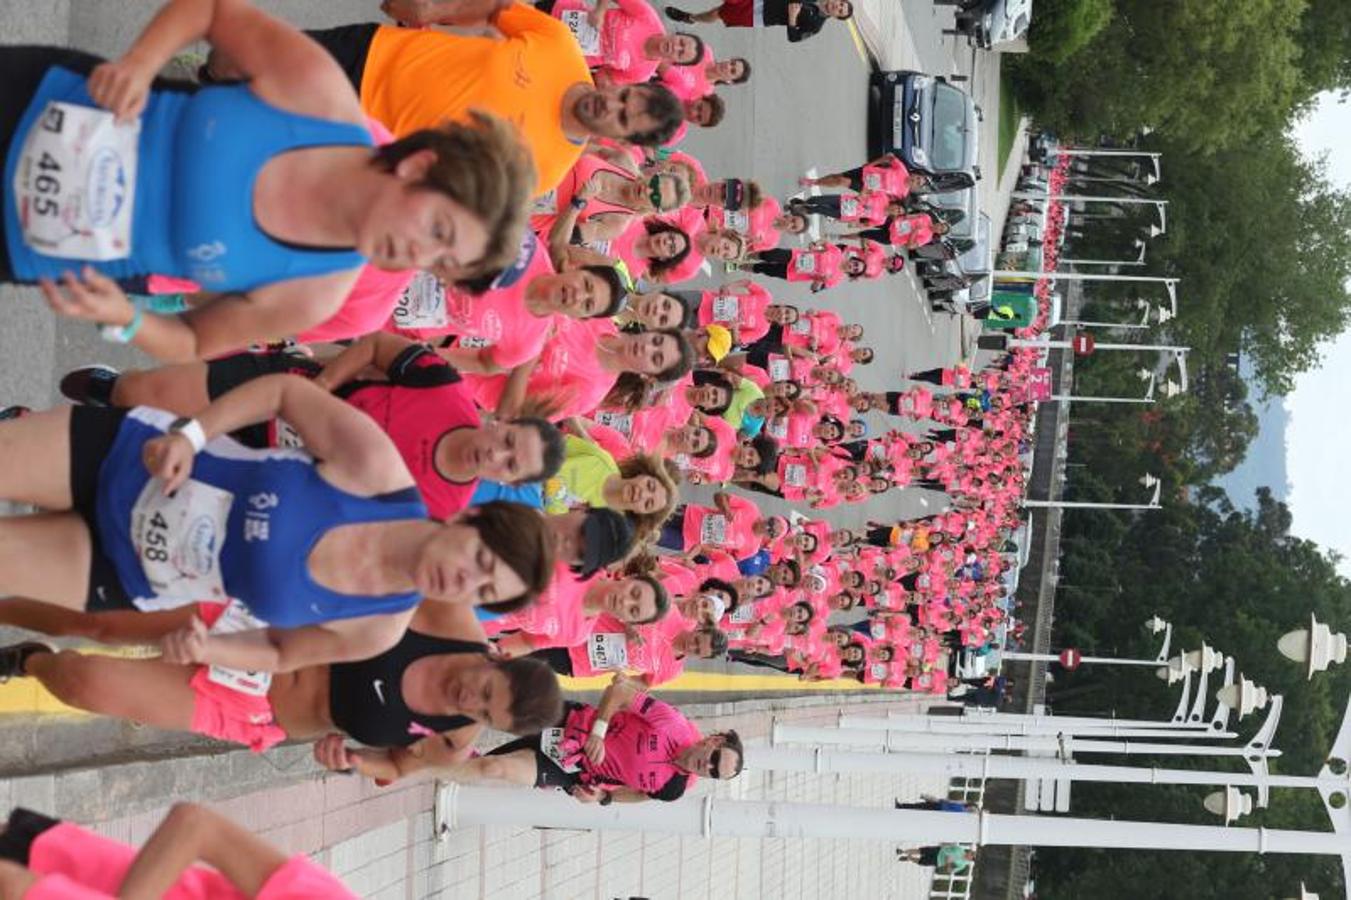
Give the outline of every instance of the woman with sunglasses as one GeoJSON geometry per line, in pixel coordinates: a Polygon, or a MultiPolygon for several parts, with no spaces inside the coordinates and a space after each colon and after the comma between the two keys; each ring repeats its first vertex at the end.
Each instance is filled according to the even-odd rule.
{"type": "Polygon", "coordinates": [[[502,782],[545,789],[560,788],[583,803],[640,802],[651,799],[671,801],[681,798],[700,776],[728,780],[742,772],[743,746],[737,732],[728,730],[703,737],[696,726],[677,709],[649,695],[641,681],[619,674],[604,692],[597,706],[569,703],[559,726],[500,746],[487,755],[439,772],[440,777],[460,783],[502,782]]]}
{"type": "MultiPolygon", "coordinates": [[[[642,216],[679,209],[689,202],[691,194],[688,180],[677,172],[654,173],[648,177],[642,174],[626,155],[619,153],[603,157],[594,153],[585,155],[555,189],[536,200],[530,226],[539,234],[547,237],[551,249],[574,243],[598,244],[618,237],[642,216]]],[[[561,251],[553,249],[555,257],[561,251]]]]}

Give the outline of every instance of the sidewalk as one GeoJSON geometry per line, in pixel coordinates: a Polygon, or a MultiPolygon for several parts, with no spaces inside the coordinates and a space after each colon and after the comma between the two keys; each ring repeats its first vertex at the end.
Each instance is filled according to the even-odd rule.
{"type": "MultiPolygon", "coordinates": [[[[362,897],[384,900],[439,897],[514,900],[643,896],[657,900],[676,898],[824,898],[829,897],[926,898],[930,871],[895,863],[893,844],[869,842],[690,838],[493,827],[459,829],[439,843],[432,835],[433,783],[379,790],[362,778],[316,774],[305,747],[285,747],[261,757],[239,752],[137,763],[0,781],[0,800],[6,807],[21,804],[75,820],[121,840],[143,842],[174,800],[204,800],[290,852],[306,852],[341,876],[362,897]]],[[[712,784],[718,796],[889,807],[894,797],[913,799],[923,792],[942,793],[947,787],[941,778],[815,775],[747,771],[735,781],[712,784]]],[[[841,706],[837,698],[800,698],[685,707],[704,731],[736,728],[748,744],[764,744],[773,717],[801,724],[833,724],[839,709],[881,715],[890,710],[918,711],[922,701],[866,698],[841,706]]],[[[698,794],[710,789],[708,782],[700,782],[698,794]]]]}

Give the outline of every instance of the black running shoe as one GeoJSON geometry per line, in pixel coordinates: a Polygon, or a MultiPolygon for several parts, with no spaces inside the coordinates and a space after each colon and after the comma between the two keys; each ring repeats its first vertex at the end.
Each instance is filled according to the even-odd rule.
{"type": "Polygon", "coordinates": [[[103,365],[92,365],[78,368],[66,374],[60,381],[59,389],[66,398],[78,404],[100,407],[108,407],[112,405],[112,393],[120,373],[116,370],[103,365]]]}
{"type": "Polygon", "coordinates": [[[691,14],[677,7],[671,6],[667,6],[663,8],[667,17],[676,22],[686,24],[693,24],[695,20],[691,14]]]}
{"type": "Polygon", "coordinates": [[[20,677],[26,677],[25,666],[29,657],[36,653],[57,653],[56,648],[46,643],[34,641],[28,641],[8,645],[0,646],[0,683],[6,682],[13,678],[20,677]]]}
{"type": "Polygon", "coordinates": [[[20,405],[10,405],[0,409],[0,421],[5,421],[19,418],[32,412],[30,408],[20,405]]]}

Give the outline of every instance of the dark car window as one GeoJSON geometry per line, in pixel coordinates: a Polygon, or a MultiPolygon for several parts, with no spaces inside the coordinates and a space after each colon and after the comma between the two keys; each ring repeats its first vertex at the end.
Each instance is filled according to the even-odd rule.
{"type": "Polygon", "coordinates": [[[935,87],[931,128],[932,140],[928,149],[930,162],[929,168],[934,171],[947,171],[963,169],[966,159],[966,142],[968,138],[966,114],[966,99],[964,94],[949,85],[939,83],[935,87]]]}

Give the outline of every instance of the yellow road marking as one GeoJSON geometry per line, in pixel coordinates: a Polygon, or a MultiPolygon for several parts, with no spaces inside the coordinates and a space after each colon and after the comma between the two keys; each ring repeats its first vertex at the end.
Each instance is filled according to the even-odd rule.
{"type": "Polygon", "coordinates": [[[845,22],[858,54],[865,65],[871,68],[873,64],[873,58],[864,41],[860,33],[854,20],[851,18],[845,22]]]}
{"type": "MultiPolygon", "coordinates": [[[[800,681],[795,676],[781,675],[727,674],[711,672],[686,672],[674,679],[658,686],[660,691],[728,692],[840,691],[845,690],[877,689],[875,685],[864,685],[852,680],[838,680],[819,682],[800,681]]],[[[566,691],[601,691],[611,682],[611,676],[595,676],[584,678],[560,677],[560,684],[566,691]]]]}
{"type": "MultiPolygon", "coordinates": [[[[659,686],[662,691],[717,692],[747,692],[766,693],[808,691],[828,691],[876,689],[877,685],[862,685],[852,680],[838,680],[819,682],[807,682],[788,675],[730,674],[711,672],[687,672],[659,686]]],[[[11,714],[51,713],[89,715],[86,711],[67,706],[46,690],[35,678],[19,678],[0,685],[0,715],[11,714]]],[[[611,676],[576,678],[560,677],[560,684],[566,690],[580,692],[603,690],[611,681],[611,676]]],[[[80,648],[86,653],[127,658],[136,658],[154,654],[145,648],[135,647],[117,648],[80,648]]]]}
{"type": "MultiPolygon", "coordinates": [[[[40,682],[32,678],[18,678],[0,685],[0,715],[9,714],[52,713],[83,715],[91,715],[87,711],[67,706],[45,689],[40,682]]],[[[80,647],[80,651],[87,654],[132,658],[143,658],[149,655],[157,655],[155,651],[142,647],[80,647]]]]}

